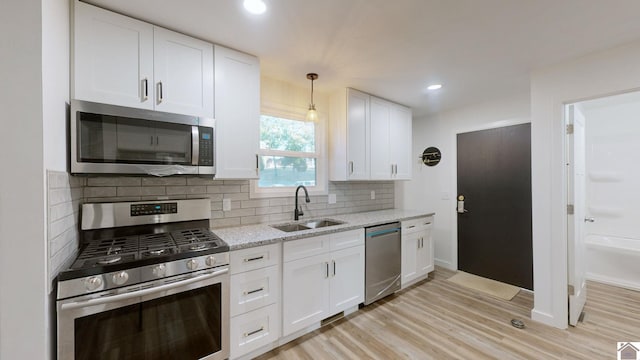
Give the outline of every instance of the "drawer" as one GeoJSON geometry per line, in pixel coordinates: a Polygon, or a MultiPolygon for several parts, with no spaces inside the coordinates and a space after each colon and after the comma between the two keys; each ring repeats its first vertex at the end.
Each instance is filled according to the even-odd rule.
{"type": "Polygon", "coordinates": [[[330,246],[332,251],[337,250],[343,249],[351,247],[360,245],[364,245],[364,228],[359,229],[340,232],[331,234],[331,244],[330,246]]]}
{"type": "Polygon", "coordinates": [[[272,305],[230,318],[230,358],[236,358],[251,352],[261,347],[278,340],[280,333],[280,316],[277,303],[272,305]]]}
{"type": "Polygon", "coordinates": [[[280,243],[250,248],[232,251],[230,254],[230,273],[235,274],[262,268],[278,264],[280,261],[280,243]]]}
{"type": "Polygon", "coordinates": [[[272,266],[270,267],[232,275],[230,278],[230,310],[231,316],[235,316],[268,305],[278,302],[280,291],[280,281],[279,266],[272,266]]]}
{"type": "Polygon", "coordinates": [[[431,228],[433,221],[433,216],[426,217],[415,219],[404,221],[401,222],[402,233],[409,233],[417,231],[422,231],[431,228]]]}
{"type": "Polygon", "coordinates": [[[283,261],[286,262],[312,256],[325,253],[330,251],[331,235],[327,234],[328,235],[323,235],[300,239],[287,241],[283,243],[283,261]]]}

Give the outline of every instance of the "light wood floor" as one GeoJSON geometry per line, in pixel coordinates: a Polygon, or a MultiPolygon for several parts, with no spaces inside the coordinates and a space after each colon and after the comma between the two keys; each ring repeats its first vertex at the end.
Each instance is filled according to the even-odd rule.
{"type": "Polygon", "coordinates": [[[533,303],[533,294],[522,291],[511,301],[504,301],[466,289],[445,280],[454,273],[438,267],[428,280],[364,308],[359,311],[261,356],[259,360],[274,359],[616,359],[616,341],[640,341],[640,293],[596,283],[589,283],[585,319],[578,327],[561,330],[537,323],[529,319],[533,303]],[[512,318],[523,319],[526,324],[526,329],[516,329],[509,324],[512,318]]]}

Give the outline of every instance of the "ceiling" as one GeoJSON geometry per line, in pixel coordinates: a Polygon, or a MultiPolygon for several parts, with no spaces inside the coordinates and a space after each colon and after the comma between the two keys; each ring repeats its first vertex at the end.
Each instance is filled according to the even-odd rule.
{"type": "Polygon", "coordinates": [[[315,83],[315,91],[327,93],[348,86],[413,107],[416,117],[529,91],[529,73],[533,69],[632,41],[640,38],[640,1],[634,0],[316,0],[266,0],[268,11],[260,16],[245,13],[241,0],[88,0],[87,2],[203,39],[256,55],[260,58],[262,75],[304,86],[310,86],[305,73],[318,72],[319,78],[315,83]],[[433,83],[443,83],[443,89],[436,91],[427,91],[426,86],[433,83]]]}

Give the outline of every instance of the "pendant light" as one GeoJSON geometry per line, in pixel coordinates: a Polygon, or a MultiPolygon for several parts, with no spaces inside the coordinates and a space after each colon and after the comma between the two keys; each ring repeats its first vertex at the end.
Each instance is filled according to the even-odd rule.
{"type": "Polygon", "coordinates": [[[318,114],[316,110],[315,105],[313,101],[313,84],[314,80],[318,79],[318,74],[314,73],[309,73],[306,75],[307,79],[311,80],[311,101],[309,105],[309,109],[306,116],[306,121],[311,122],[317,122],[318,120],[318,114]]]}

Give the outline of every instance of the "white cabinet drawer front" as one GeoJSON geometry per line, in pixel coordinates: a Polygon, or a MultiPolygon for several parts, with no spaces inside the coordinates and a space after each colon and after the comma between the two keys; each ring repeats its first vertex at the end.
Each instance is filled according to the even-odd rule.
{"type": "Polygon", "coordinates": [[[264,306],[269,305],[278,301],[280,290],[280,277],[277,265],[270,267],[237,274],[231,275],[230,292],[231,316],[235,316],[264,306]]]}
{"type": "Polygon", "coordinates": [[[313,237],[288,241],[283,244],[283,252],[284,262],[286,262],[311,256],[318,255],[330,251],[330,247],[331,235],[322,235],[313,237]]]}
{"type": "Polygon", "coordinates": [[[431,227],[433,223],[433,216],[426,217],[404,221],[401,222],[402,233],[408,233],[418,231],[422,231],[431,227]]]}
{"type": "Polygon", "coordinates": [[[235,274],[243,272],[262,268],[278,264],[280,261],[280,244],[269,245],[232,251],[230,254],[230,270],[231,274],[235,274]]]}
{"type": "Polygon", "coordinates": [[[359,229],[341,232],[331,234],[331,251],[339,250],[355,246],[364,245],[364,228],[359,229]]]}
{"type": "Polygon", "coordinates": [[[275,304],[241,315],[231,318],[230,325],[230,340],[231,344],[230,353],[230,358],[236,358],[248,353],[277,340],[280,336],[280,315],[278,309],[278,304],[275,304]]]}

